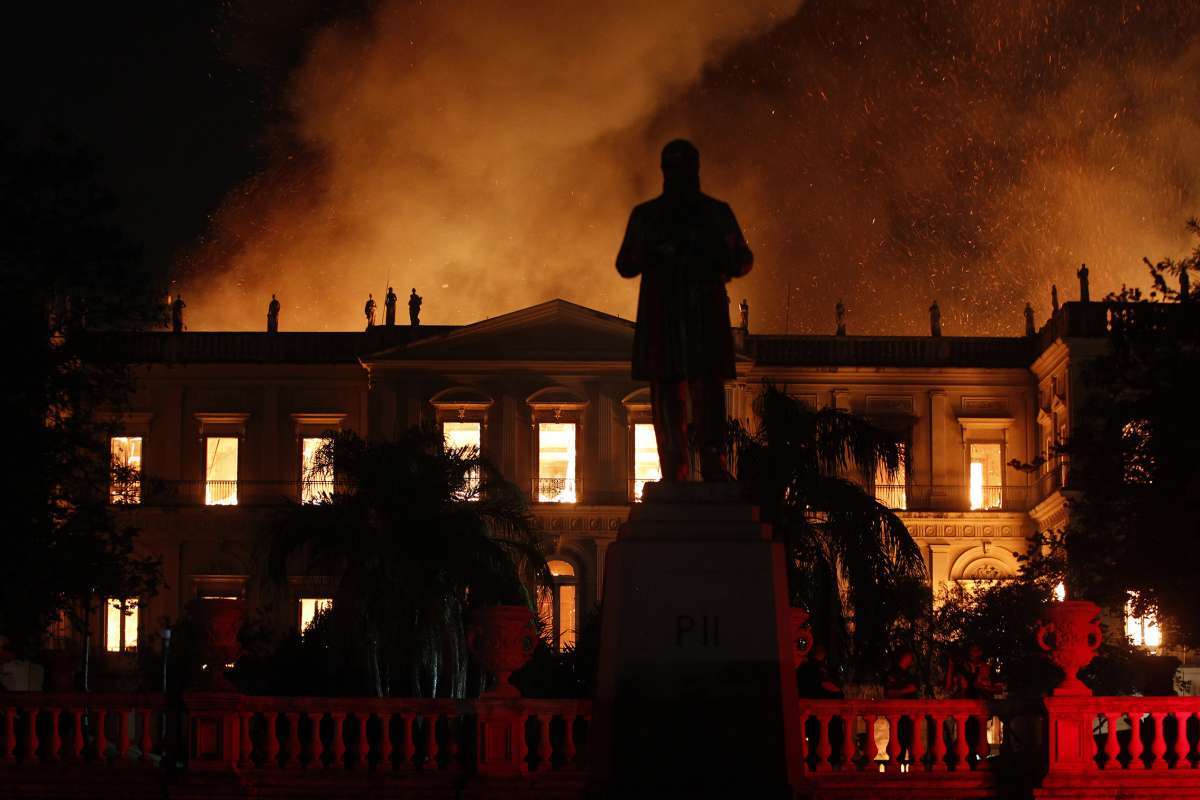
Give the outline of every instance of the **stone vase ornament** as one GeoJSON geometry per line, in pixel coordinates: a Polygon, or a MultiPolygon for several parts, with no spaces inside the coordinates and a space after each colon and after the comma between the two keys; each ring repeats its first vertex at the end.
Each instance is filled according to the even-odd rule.
{"type": "Polygon", "coordinates": [[[805,663],[814,643],[813,634],[809,622],[811,615],[807,610],[793,607],[791,611],[791,638],[793,645],[794,664],[797,669],[805,663]]]}
{"type": "Polygon", "coordinates": [[[237,637],[245,615],[245,601],[241,599],[223,598],[209,598],[198,601],[199,615],[205,629],[210,689],[231,692],[234,688],[225,676],[227,665],[234,663],[240,655],[241,646],[237,637]]]}
{"type": "Polygon", "coordinates": [[[537,637],[533,625],[533,615],[529,608],[523,605],[513,605],[481,608],[472,612],[467,632],[467,647],[484,669],[496,676],[496,684],[494,688],[482,694],[483,698],[520,698],[520,691],[509,682],[511,674],[526,664],[536,647],[537,637]]]}
{"type": "Polygon", "coordinates": [[[1083,600],[1068,600],[1050,603],[1046,611],[1047,621],[1041,623],[1037,633],[1039,647],[1048,652],[1050,660],[1064,672],[1066,679],[1051,693],[1056,696],[1089,696],[1093,693],[1078,677],[1078,672],[1090,663],[1102,640],[1102,632],[1097,619],[1101,609],[1094,603],[1083,600]]]}

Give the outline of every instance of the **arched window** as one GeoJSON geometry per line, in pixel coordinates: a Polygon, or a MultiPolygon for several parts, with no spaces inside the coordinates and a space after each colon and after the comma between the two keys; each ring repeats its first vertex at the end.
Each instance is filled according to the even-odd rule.
{"type": "Polygon", "coordinates": [[[565,648],[574,646],[577,626],[577,599],[578,577],[572,564],[564,560],[558,559],[548,561],[552,582],[552,586],[539,592],[539,614],[554,650],[559,653],[565,648]]]}

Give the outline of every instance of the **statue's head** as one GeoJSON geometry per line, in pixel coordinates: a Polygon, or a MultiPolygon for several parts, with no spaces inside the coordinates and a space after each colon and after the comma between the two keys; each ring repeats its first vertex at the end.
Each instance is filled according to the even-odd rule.
{"type": "Polygon", "coordinates": [[[689,189],[699,191],[699,151],[689,140],[677,139],[665,144],[661,154],[661,165],[664,181],[664,190],[689,189]]]}

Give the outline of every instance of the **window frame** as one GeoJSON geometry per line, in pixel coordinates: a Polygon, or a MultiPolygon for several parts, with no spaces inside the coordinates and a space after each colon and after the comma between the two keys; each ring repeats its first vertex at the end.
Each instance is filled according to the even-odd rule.
{"type": "Polygon", "coordinates": [[[139,598],[133,597],[119,598],[105,596],[103,600],[102,630],[104,631],[103,644],[105,653],[122,654],[132,654],[137,652],[140,641],[141,603],[139,598]],[[115,610],[119,615],[117,648],[112,647],[109,632],[109,613],[115,610]],[[132,618],[133,644],[129,646],[127,632],[132,618]],[[113,605],[119,603],[119,608],[113,605]]]}
{"type": "Polygon", "coordinates": [[[585,413],[589,404],[587,399],[571,389],[560,386],[553,386],[538,390],[525,401],[530,409],[531,441],[531,499],[534,504],[561,505],[576,505],[584,502],[584,481],[583,467],[585,463],[585,413]],[[540,423],[563,423],[575,425],[575,499],[573,503],[559,503],[539,500],[541,475],[540,440],[540,423]]]}
{"type": "Polygon", "coordinates": [[[578,642],[578,632],[580,617],[580,600],[582,596],[582,579],[580,567],[577,559],[557,552],[546,561],[548,565],[554,562],[562,562],[572,569],[572,575],[551,576],[551,588],[547,589],[543,587],[539,592],[548,592],[551,606],[551,617],[548,621],[548,631],[550,635],[550,647],[553,653],[562,653],[564,646],[562,639],[564,632],[571,632],[570,646],[578,642]],[[570,627],[563,627],[561,608],[561,589],[564,585],[575,588],[574,615],[570,627]]]}

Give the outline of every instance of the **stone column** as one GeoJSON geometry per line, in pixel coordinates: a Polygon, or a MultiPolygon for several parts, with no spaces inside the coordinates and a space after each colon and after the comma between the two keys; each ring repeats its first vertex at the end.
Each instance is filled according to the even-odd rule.
{"type": "Polygon", "coordinates": [[[947,472],[947,449],[949,444],[946,421],[948,400],[947,393],[943,390],[930,390],[929,395],[930,452],[928,461],[931,507],[938,508],[944,506],[952,497],[952,493],[948,486],[950,482],[947,472]]]}

